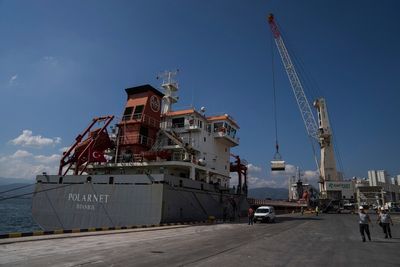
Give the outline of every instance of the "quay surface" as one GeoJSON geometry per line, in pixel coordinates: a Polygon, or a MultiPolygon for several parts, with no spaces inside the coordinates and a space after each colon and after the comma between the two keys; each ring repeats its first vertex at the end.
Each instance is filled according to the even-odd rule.
{"type": "MultiPolygon", "coordinates": [[[[359,233],[357,215],[343,214],[322,214],[318,216],[311,214],[278,215],[278,222],[273,224],[255,224],[251,227],[245,223],[228,223],[209,225],[192,225],[86,233],[80,233],[20,238],[12,238],[0,240],[0,265],[5,266],[195,266],[351,266],[395,266],[399,264],[400,232],[400,215],[392,215],[395,224],[392,228],[392,239],[385,239],[381,228],[375,222],[371,229],[372,241],[363,243],[359,233]]],[[[375,215],[371,215],[372,221],[376,219],[375,215]]]]}

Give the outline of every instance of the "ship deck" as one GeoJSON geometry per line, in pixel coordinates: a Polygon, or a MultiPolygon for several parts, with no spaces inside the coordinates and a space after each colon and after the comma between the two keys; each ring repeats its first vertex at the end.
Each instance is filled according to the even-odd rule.
{"type": "MultiPolygon", "coordinates": [[[[298,214],[278,215],[278,222],[274,224],[257,224],[250,226],[245,223],[224,223],[211,225],[177,226],[93,233],[77,233],[73,234],[9,239],[0,240],[0,265],[17,266],[75,266],[80,265],[108,266],[112,265],[121,266],[294,266],[302,265],[307,266],[396,266],[398,262],[398,250],[400,242],[400,215],[392,215],[395,224],[392,228],[393,239],[384,239],[382,229],[376,224],[371,228],[372,242],[361,242],[358,226],[358,215],[344,214],[323,214],[319,216],[308,214],[302,216],[298,214]]],[[[372,221],[376,219],[375,215],[371,215],[372,221]]]]}

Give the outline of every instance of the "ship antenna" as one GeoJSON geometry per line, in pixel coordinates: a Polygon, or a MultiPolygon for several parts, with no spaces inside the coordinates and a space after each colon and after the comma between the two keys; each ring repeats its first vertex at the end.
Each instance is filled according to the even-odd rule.
{"type": "Polygon", "coordinates": [[[179,86],[176,80],[174,79],[177,75],[179,71],[179,69],[175,70],[177,71],[165,71],[158,75],[156,79],[161,79],[162,77],[162,82],[161,86],[164,90],[164,96],[162,102],[162,114],[165,114],[171,111],[172,111],[172,104],[176,103],[177,102],[179,98],[177,95],[177,93],[179,86]]]}

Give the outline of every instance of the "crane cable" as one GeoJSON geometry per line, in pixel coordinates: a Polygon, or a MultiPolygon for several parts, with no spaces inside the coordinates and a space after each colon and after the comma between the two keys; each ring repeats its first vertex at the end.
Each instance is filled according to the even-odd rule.
{"type": "MultiPolygon", "coordinates": [[[[21,197],[35,194],[50,191],[55,190],[61,188],[68,187],[73,185],[75,184],[64,184],[64,185],[52,188],[49,188],[40,190],[27,193],[24,193],[16,195],[0,197],[0,201],[3,201],[16,198],[21,198],[21,197]]],[[[30,186],[32,185],[31,183],[30,186]]],[[[35,183],[34,185],[36,185],[35,183]]],[[[17,190],[16,188],[15,190],[17,190]]]]}
{"type": "Polygon", "coordinates": [[[271,64],[272,76],[273,96],[273,112],[274,116],[275,136],[275,146],[276,150],[274,158],[274,160],[280,160],[281,158],[281,156],[279,152],[278,133],[277,114],[276,95],[275,77],[274,62],[274,58],[273,41],[273,37],[272,35],[271,42],[271,64]]]}
{"type": "Polygon", "coordinates": [[[5,193],[10,192],[21,189],[31,186],[35,185],[35,183],[31,184],[30,184],[18,187],[3,191],[0,192],[0,195],[5,193]]]}

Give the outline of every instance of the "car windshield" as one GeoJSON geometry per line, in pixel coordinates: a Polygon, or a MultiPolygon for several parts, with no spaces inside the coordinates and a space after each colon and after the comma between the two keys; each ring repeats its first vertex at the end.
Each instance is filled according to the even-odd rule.
{"type": "Polygon", "coordinates": [[[256,210],[256,213],[269,213],[269,209],[265,208],[260,208],[256,210]]]}

